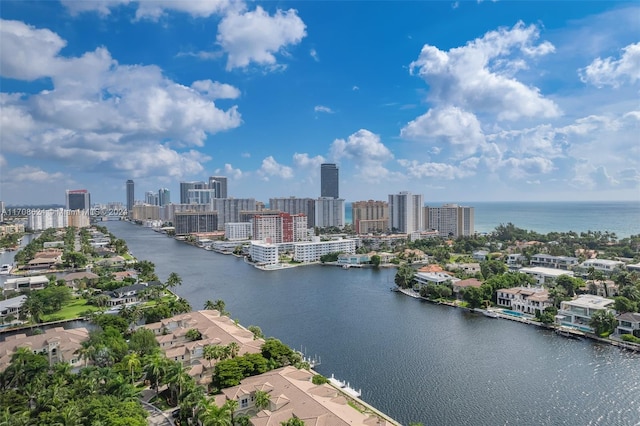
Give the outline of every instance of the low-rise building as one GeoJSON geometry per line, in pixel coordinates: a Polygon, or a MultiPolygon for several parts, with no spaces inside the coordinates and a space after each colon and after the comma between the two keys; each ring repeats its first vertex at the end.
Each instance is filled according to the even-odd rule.
{"type": "Polygon", "coordinates": [[[426,285],[431,284],[442,285],[446,285],[450,283],[454,285],[461,280],[446,272],[416,272],[414,279],[418,285],[426,285]]]}
{"type": "Polygon", "coordinates": [[[45,288],[49,283],[48,277],[43,275],[37,276],[32,276],[7,279],[4,286],[4,291],[12,291],[35,290],[40,290],[45,288]]]}
{"type": "Polygon", "coordinates": [[[617,316],[618,325],[616,329],[616,333],[622,335],[626,334],[630,334],[636,337],[640,338],[640,313],[623,313],[617,316]]]}
{"type": "Polygon", "coordinates": [[[584,331],[593,332],[589,324],[594,313],[603,310],[615,312],[609,307],[614,304],[614,300],[592,295],[579,295],[576,299],[568,301],[561,302],[560,308],[556,317],[556,322],[560,325],[579,328],[584,331]]]}
{"type": "Polygon", "coordinates": [[[301,370],[291,366],[287,366],[258,375],[246,378],[237,386],[225,389],[216,398],[216,405],[221,406],[228,400],[238,401],[238,406],[234,416],[245,415],[251,416],[251,424],[255,426],[264,426],[279,425],[293,417],[300,419],[307,425],[344,426],[357,425],[380,426],[398,424],[368,410],[362,411],[354,409],[349,402],[351,398],[329,384],[316,385],[311,381],[315,371],[301,370]],[[269,406],[264,409],[256,407],[256,391],[266,392],[269,396],[269,406]]]}
{"type": "Polygon", "coordinates": [[[625,263],[621,261],[605,259],[589,259],[585,261],[577,267],[576,266],[576,271],[579,271],[584,277],[588,276],[589,272],[592,268],[596,271],[601,272],[606,276],[610,276],[614,273],[621,271],[625,268],[625,263]]]}
{"type": "Polygon", "coordinates": [[[80,368],[86,365],[86,360],[78,354],[83,342],[89,339],[89,331],[85,328],[78,328],[66,330],[61,327],[54,328],[45,330],[44,333],[28,336],[25,334],[19,334],[7,336],[3,342],[0,342],[0,371],[4,371],[9,364],[12,356],[19,348],[27,348],[34,353],[40,353],[45,355],[48,359],[50,365],[60,362],[67,362],[75,372],[80,368]]]}
{"type": "Polygon", "coordinates": [[[513,287],[515,288],[500,289],[496,291],[496,296],[497,304],[511,310],[533,315],[537,313],[541,313],[548,307],[553,306],[553,300],[550,298],[547,290],[543,288],[519,287],[513,287]]]}
{"type": "Polygon", "coordinates": [[[517,253],[511,253],[513,254],[509,254],[506,260],[507,265],[511,270],[518,269],[525,263],[527,259],[524,255],[517,253]]]}
{"type": "Polygon", "coordinates": [[[472,258],[475,260],[480,262],[483,261],[487,260],[488,254],[489,256],[489,251],[485,250],[477,250],[472,253],[472,258]]]}
{"type": "Polygon", "coordinates": [[[259,241],[252,241],[249,252],[252,261],[259,265],[275,265],[279,263],[279,250],[278,245],[274,244],[266,243],[259,241]]]}
{"type": "Polygon", "coordinates": [[[531,266],[534,266],[567,270],[571,269],[578,264],[578,258],[574,257],[562,256],[554,256],[546,254],[540,253],[533,256],[530,261],[531,266]]]}
{"type": "Polygon", "coordinates": [[[314,242],[296,243],[294,246],[294,253],[293,260],[300,262],[315,262],[319,261],[321,256],[331,253],[337,253],[335,252],[350,254],[354,254],[356,249],[356,240],[352,239],[341,239],[326,241],[320,241],[316,236],[314,242]]]}
{"type": "Polygon", "coordinates": [[[340,254],[338,257],[338,263],[346,265],[357,265],[370,263],[371,259],[369,254],[340,254]]]}
{"type": "Polygon", "coordinates": [[[181,362],[184,366],[189,368],[189,374],[201,383],[210,381],[210,369],[215,366],[216,360],[208,360],[204,358],[204,347],[211,345],[228,345],[233,342],[238,345],[238,355],[243,355],[249,353],[260,353],[264,339],[255,339],[252,332],[237,324],[227,316],[221,316],[219,312],[214,310],[203,310],[190,312],[165,319],[159,322],[145,325],[144,327],[154,332],[161,349],[169,359],[181,362]],[[201,336],[200,340],[190,340],[187,335],[188,330],[197,330],[201,336]]]}
{"type": "Polygon", "coordinates": [[[450,263],[446,265],[447,270],[454,271],[461,271],[469,275],[473,275],[479,272],[481,272],[481,268],[479,263],[450,263]]]}
{"type": "Polygon", "coordinates": [[[21,295],[13,298],[0,301],[0,319],[1,319],[0,323],[4,323],[4,321],[8,316],[12,316],[17,319],[20,313],[22,305],[26,299],[26,295],[21,295]]]}
{"type": "Polygon", "coordinates": [[[539,267],[525,267],[518,269],[519,272],[527,274],[531,276],[536,280],[537,284],[541,286],[547,284],[549,284],[557,279],[560,275],[567,275],[573,277],[574,275],[572,271],[568,271],[560,269],[553,268],[539,267]]]}
{"type": "Polygon", "coordinates": [[[470,287],[481,288],[482,282],[475,278],[469,278],[452,283],[453,290],[453,294],[455,295],[457,299],[461,300],[465,289],[470,287]]]}

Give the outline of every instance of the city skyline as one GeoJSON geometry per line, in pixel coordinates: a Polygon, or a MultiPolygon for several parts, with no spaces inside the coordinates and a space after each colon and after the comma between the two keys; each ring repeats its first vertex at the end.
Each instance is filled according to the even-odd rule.
{"type": "Polygon", "coordinates": [[[389,195],[404,191],[423,195],[426,202],[640,200],[640,148],[636,134],[640,119],[638,104],[640,45],[636,21],[640,8],[635,2],[228,2],[89,2],[67,1],[4,2],[0,15],[0,59],[1,107],[0,198],[8,205],[64,204],[66,189],[86,188],[96,203],[125,202],[126,180],[135,181],[136,200],[143,200],[144,192],[166,187],[177,202],[181,182],[209,182],[210,177],[224,176],[229,198],[316,197],[321,192],[320,163],[335,163],[340,172],[340,197],[348,201],[383,200],[389,195]]]}

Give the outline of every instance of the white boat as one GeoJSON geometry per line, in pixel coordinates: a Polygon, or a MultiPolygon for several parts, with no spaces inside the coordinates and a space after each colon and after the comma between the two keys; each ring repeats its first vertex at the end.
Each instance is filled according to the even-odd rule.
{"type": "Polygon", "coordinates": [[[10,274],[10,273],[13,268],[14,267],[10,264],[3,264],[0,268],[0,275],[6,275],[10,274]]]}
{"type": "Polygon", "coordinates": [[[356,390],[349,385],[351,384],[339,380],[334,377],[333,372],[331,378],[328,379],[330,384],[331,384],[336,387],[341,389],[344,392],[351,396],[356,398],[361,396],[361,389],[357,390],[356,390]]]}
{"type": "Polygon", "coordinates": [[[496,312],[489,310],[484,310],[483,313],[484,316],[491,318],[499,318],[499,316],[496,312]]]}

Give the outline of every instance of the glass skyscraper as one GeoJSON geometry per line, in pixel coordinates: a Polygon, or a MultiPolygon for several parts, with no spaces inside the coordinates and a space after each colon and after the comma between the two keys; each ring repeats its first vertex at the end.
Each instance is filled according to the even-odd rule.
{"type": "Polygon", "coordinates": [[[321,164],[321,197],[339,198],[339,170],[336,164],[330,163],[321,164]]]}

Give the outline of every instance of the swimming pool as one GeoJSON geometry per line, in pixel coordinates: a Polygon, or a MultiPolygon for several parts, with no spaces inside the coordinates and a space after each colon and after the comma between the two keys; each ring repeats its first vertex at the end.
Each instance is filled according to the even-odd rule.
{"type": "Polygon", "coordinates": [[[501,312],[504,314],[517,317],[523,317],[524,315],[523,313],[516,311],[509,310],[505,309],[504,308],[501,312]]]}

